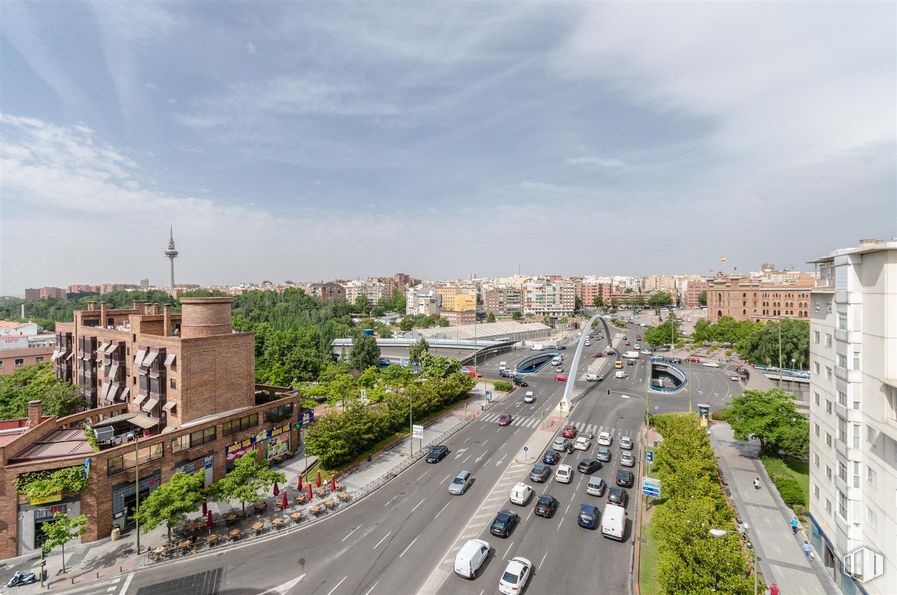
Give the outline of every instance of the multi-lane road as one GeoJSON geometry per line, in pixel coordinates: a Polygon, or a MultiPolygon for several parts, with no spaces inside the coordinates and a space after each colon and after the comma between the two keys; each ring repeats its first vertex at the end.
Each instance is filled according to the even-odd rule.
{"type": "MultiPolygon", "coordinates": [[[[576,521],[580,503],[593,503],[602,511],[607,498],[585,494],[586,477],[576,472],[570,484],[529,482],[527,475],[562,422],[575,424],[581,433],[611,432],[613,460],[597,472],[612,487],[619,464],[619,436],[630,436],[635,444],[634,452],[640,461],[639,435],[646,402],[628,394],[645,396],[650,406],[683,409],[683,397],[651,397],[646,391],[651,363],[643,356],[635,366],[627,366],[628,378],[616,379],[612,373],[613,357],[600,359],[608,379],[596,384],[581,380],[589,366],[595,367],[594,353],[625,332],[631,340],[639,333],[638,326],[622,332],[605,326],[604,339],[586,347],[578,371],[568,370],[587,389],[577,397],[568,418],[549,425],[544,421],[562,397],[564,383],[555,381],[553,368],[528,375],[529,388],[516,391],[448,439],[449,455],[436,465],[420,461],[362,501],[304,529],[268,539],[249,541],[238,547],[142,570],[130,576],[121,593],[187,593],[199,595],[205,592],[341,594],[494,593],[507,560],[519,555],[530,559],[536,567],[527,591],[534,593],[626,592],[630,591],[633,523],[628,520],[624,543],[604,539],[599,531],[579,528],[576,521]],[[454,554],[466,539],[483,538],[493,546],[490,559],[477,579],[470,582],[451,573],[454,554]],[[557,515],[550,519],[533,516],[535,498],[524,508],[509,503],[509,488],[522,479],[534,487],[537,494],[551,494],[561,502],[557,515]],[[508,538],[496,538],[488,533],[496,510],[509,509],[519,513],[522,522],[508,538]],[[447,485],[461,468],[473,472],[474,483],[463,496],[450,496],[447,485]],[[496,421],[502,412],[513,415],[512,425],[501,427],[496,421]],[[537,402],[527,405],[521,400],[526,389],[534,391],[537,402]]],[[[702,394],[720,393],[729,381],[720,370],[700,370],[702,394]]],[[[523,356],[523,352],[493,357],[480,366],[489,376],[500,360],[513,361],[523,356]]],[[[594,440],[590,451],[563,455],[563,462],[573,466],[596,451],[594,440]]],[[[630,491],[627,519],[635,519],[638,482],[630,491]]]]}

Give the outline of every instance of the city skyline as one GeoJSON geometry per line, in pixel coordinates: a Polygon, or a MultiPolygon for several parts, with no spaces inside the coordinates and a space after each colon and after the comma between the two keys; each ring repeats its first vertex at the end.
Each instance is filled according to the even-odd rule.
{"type": "Polygon", "coordinates": [[[170,267],[159,254],[160,239],[172,221],[179,231],[178,277],[200,284],[366,277],[403,269],[442,279],[522,273],[707,274],[725,254],[728,267],[746,271],[764,260],[797,269],[833,245],[851,245],[863,237],[894,238],[897,218],[895,147],[895,9],[892,4],[560,5],[301,5],[220,5],[184,2],[175,4],[5,3],[2,31],[2,200],[0,294],[21,294],[24,288],[78,281],[130,280],[148,276],[160,287],[170,267]]]}

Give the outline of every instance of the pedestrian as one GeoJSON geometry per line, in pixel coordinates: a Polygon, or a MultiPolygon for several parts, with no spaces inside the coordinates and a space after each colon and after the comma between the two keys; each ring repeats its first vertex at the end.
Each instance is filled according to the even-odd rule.
{"type": "Polygon", "coordinates": [[[753,483],[755,490],[759,490],[760,488],[760,481],[759,477],[758,477],[753,480],[753,483]]]}
{"type": "Polygon", "coordinates": [[[790,522],[793,534],[797,535],[796,534],[798,529],[799,523],[799,522],[795,516],[793,516],[790,522]]]}
{"type": "Polygon", "coordinates": [[[814,558],[814,554],[813,552],[812,547],[805,539],[803,547],[803,550],[808,559],[813,560],[814,558]]]}
{"type": "Polygon", "coordinates": [[[779,589],[775,583],[771,583],[769,587],[769,595],[779,595],[779,589]]]}

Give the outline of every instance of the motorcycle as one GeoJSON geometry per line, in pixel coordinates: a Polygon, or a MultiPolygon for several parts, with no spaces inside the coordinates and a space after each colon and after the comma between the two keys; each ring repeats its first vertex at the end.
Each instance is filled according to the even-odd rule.
{"type": "Polygon", "coordinates": [[[15,573],[6,585],[8,588],[26,585],[37,582],[37,578],[34,572],[30,572],[26,574],[22,574],[17,569],[15,573]]]}

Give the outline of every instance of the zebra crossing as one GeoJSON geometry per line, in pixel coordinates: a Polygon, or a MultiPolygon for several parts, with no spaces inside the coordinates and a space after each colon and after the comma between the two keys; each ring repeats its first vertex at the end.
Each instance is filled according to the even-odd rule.
{"type": "MultiPolygon", "coordinates": [[[[629,436],[636,440],[638,432],[596,424],[581,422],[571,422],[576,428],[579,433],[590,434],[598,434],[602,432],[608,432],[612,437],[629,436]]],[[[510,426],[514,427],[529,428],[535,428],[539,426],[543,420],[540,418],[529,416],[513,416],[510,426]]],[[[485,423],[497,423],[501,413],[487,413],[479,417],[478,421],[485,423]]]]}

